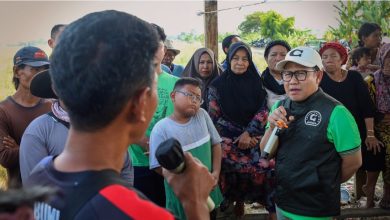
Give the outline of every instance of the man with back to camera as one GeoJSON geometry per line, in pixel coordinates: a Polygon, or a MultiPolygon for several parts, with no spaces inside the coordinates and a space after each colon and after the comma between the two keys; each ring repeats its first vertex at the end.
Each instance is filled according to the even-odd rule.
{"type": "Polygon", "coordinates": [[[49,66],[49,61],[47,56],[44,51],[36,47],[28,46],[22,48],[16,52],[13,60],[14,64],[13,69],[13,81],[16,91],[13,95],[8,97],[0,103],[0,164],[7,169],[8,181],[8,188],[17,188],[21,186],[21,180],[19,166],[19,146],[24,130],[33,119],[49,111],[50,111],[50,101],[33,96],[30,91],[30,83],[33,76],[39,72],[48,68],[49,66]]]}
{"type": "MultiPolygon", "coordinates": [[[[129,144],[137,141],[142,138],[157,105],[156,74],[154,69],[160,64],[153,59],[160,45],[155,29],[147,22],[123,12],[111,11],[104,11],[89,14],[72,23],[64,30],[62,38],[53,53],[51,71],[54,89],[67,108],[72,126],[71,126],[64,151],[57,157],[47,157],[37,165],[29,179],[27,186],[39,184],[59,187],[64,195],[49,203],[40,203],[35,206],[35,214],[38,219],[50,217],[57,219],[174,219],[171,214],[142,197],[133,189],[126,188],[118,175],[123,163],[123,156],[129,144]]],[[[207,198],[213,186],[213,178],[206,168],[193,159],[190,155],[186,154],[186,169],[183,174],[177,175],[164,170],[164,175],[182,202],[189,219],[208,219],[207,198]]]]}
{"type": "Polygon", "coordinates": [[[263,150],[275,127],[280,121],[288,124],[288,128],[282,129],[279,135],[276,154],[276,201],[278,219],[329,219],[340,214],[340,184],[348,180],[356,171],[360,167],[362,162],[360,148],[361,142],[356,123],[350,112],[339,102],[322,91],[319,86],[323,74],[322,70],[323,66],[320,55],[313,49],[306,47],[299,47],[291,50],[286,56],[285,60],[278,63],[276,68],[281,70],[285,89],[288,97],[284,100],[277,102],[272,108],[268,118],[269,126],[260,144],[263,150]]]}

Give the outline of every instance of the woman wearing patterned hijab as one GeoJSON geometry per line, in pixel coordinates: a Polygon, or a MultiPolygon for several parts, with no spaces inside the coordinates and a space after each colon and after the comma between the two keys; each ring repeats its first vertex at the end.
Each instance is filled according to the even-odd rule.
{"type": "Polygon", "coordinates": [[[207,48],[201,48],[197,49],[186,66],[182,74],[182,77],[187,77],[196,78],[202,81],[202,96],[204,101],[201,107],[206,110],[208,109],[208,89],[211,82],[222,72],[213,52],[207,48]]]}

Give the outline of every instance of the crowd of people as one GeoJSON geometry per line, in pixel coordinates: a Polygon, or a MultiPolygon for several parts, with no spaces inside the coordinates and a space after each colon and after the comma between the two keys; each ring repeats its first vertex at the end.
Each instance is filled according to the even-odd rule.
{"type": "MultiPolygon", "coordinates": [[[[28,204],[36,219],[216,219],[218,212],[224,212],[231,207],[235,216],[242,217],[245,213],[244,204],[256,202],[263,205],[269,213],[269,219],[329,219],[340,214],[340,184],[351,178],[359,168],[368,176],[362,189],[367,198],[366,208],[374,207],[375,187],[381,171],[383,175],[384,192],[379,204],[381,208],[390,209],[390,44],[382,43],[380,25],[365,22],[358,31],[359,46],[348,53],[345,47],[337,42],[326,42],[319,51],[303,46],[292,48],[287,41],[277,39],[268,43],[264,51],[267,68],[262,71],[254,64],[251,49],[237,34],[225,38],[221,44],[227,58],[220,64],[212,50],[205,48],[198,48],[185,66],[174,64],[174,58],[181,53],[165,35],[163,28],[123,12],[103,11],[89,14],[67,25],[54,25],[48,43],[53,50],[49,58],[42,49],[31,46],[21,48],[14,56],[13,80],[16,92],[0,103],[0,164],[7,169],[9,190],[24,187],[26,191],[36,186],[52,187],[57,191],[28,204]],[[155,154],[161,143],[171,138],[177,139],[185,153],[186,169],[179,175],[164,169],[157,159],[155,154]],[[272,157],[264,157],[263,151],[268,142],[276,138],[277,151],[272,157]],[[215,208],[206,205],[209,195],[215,208]]],[[[0,209],[0,216],[4,213],[11,215],[17,208],[0,209]]]]}

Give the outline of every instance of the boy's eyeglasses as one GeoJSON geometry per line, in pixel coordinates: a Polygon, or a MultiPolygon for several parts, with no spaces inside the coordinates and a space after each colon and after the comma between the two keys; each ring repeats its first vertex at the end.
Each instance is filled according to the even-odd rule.
{"type": "Polygon", "coordinates": [[[203,104],[204,100],[203,101],[202,97],[195,95],[194,94],[182,91],[174,91],[181,94],[182,94],[187,97],[190,101],[194,102],[198,102],[199,104],[203,104]]]}
{"type": "Polygon", "coordinates": [[[307,76],[307,73],[310,72],[316,72],[316,70],[298,70],[293,72],[291,71],[282,71],[282,80],[286,82],[290,82],[293,76],[299,81],[305,81],[307,76]]]}

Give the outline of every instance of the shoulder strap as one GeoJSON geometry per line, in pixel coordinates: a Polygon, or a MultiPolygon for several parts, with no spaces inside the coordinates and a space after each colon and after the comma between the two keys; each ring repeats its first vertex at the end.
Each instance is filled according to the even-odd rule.
{"type": "Polygon", "coordinates": [[[46,114],[50,116],[54,119],[54,120],[62,124],[67,128],[69,129],[70,127],[70,123],[63,120],[54,115],[55,114],[51,111],[46,114]]]}

